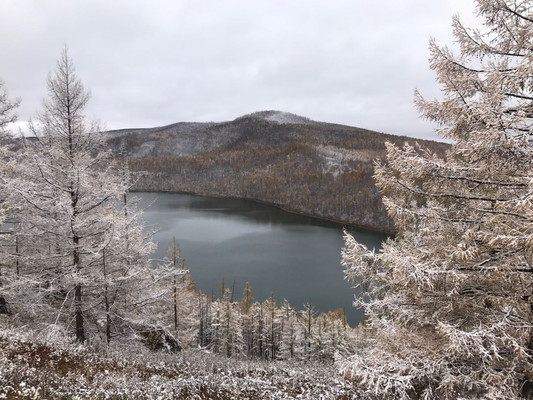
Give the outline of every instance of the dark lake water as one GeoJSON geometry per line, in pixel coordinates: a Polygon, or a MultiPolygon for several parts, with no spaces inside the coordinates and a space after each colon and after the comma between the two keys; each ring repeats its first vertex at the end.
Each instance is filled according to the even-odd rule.
{"type": "MultiPolygon", "coordinates": [[[[344,279],[340,253],[344,243],[342,236],[343,225],[285,212],[277,208],[246,200],[211,198],[171,193],[135,193],[145,210],[145,222],[151,228],[157,230],[154,239],[158,244],[153,259],[162,259],[172,236],[178,241],[192,277],[201,291],[218,296],[223,277],[228,288],[234,287],[234,299],[240,299],[246,282],[250,282],[256,300],[263,301],[273,293],[278,302],[287,299],[296,309],[301,309],[306,302],[310,302],[318,312],[344,308],[349,322],[353,325],[361,319],[362,313],[351,306],[354,291],[344,279]]],[[[379,247],[386,236],[377,232],[349,229],[352,234],[369,248],[379,247]]]]}

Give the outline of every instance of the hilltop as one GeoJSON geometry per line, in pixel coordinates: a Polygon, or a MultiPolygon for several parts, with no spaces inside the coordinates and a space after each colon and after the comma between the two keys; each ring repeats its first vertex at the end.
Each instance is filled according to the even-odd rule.
{"type": "Polygon", "coordinates": [[[239,117],[232,121],[215,123],[181,122],[161,127],[141,129],[122,129],[108,132],[110,145],[118,157],[123,148],[132,170],[139,173],[134,189],[141,191],[172,191],[214,196],[247,198],[273,204],[291,211],[339,221],[344,223],[392,233],[394,228],[384,209],[372,178],[374,161],[385,157],[385,141],[400,145],[417,142],[442,156],[449,145],[443,143],[392,135],[355,127],[314,121],[294,114],[280,111],[262,111],[239,117]]]}

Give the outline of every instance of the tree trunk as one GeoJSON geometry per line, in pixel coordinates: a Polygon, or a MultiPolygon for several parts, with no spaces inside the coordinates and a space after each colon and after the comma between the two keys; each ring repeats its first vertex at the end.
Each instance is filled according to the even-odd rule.
{"type": "Polygon", "coordinates": [[[177,277],[178,276],[174,275],[174,279],[173,294],[174,300],[173,304],[174,312],[174,328],[177,333],[178,330],[178,309],[177,304],[178,300],[177,289],[177,277]]]}
{"type": "Polygon", "coordinates": [[[104,300],[105,304],[106,322],[106,337],[107,345],[109,345],[111,338],[111,320],[108,289],[107,279],[106,262],[105,253],[105,249],[103,249],[102,254],[103,274],[105,283],[104,286],[104,300]]]}
{"type": "Polygon", "coordinates": [[[75,313],[76,333],[76,337],[77,341],[81,342],[85,342],[85,336],[83,319],[82,304],[82,288],[80,283],[75,286],[75,313]]]}
{"type": "MultiPolygon", "coordinates": [[[[75,297],[74,301],[75,313],[75,320],[76,338],[78,342],[85,342],[84,321],[82,307],[82,287],[81,283],[77,283],[75,287],[75,297]]],[[[79,251],[78,247],[79,243],[79,237],[74,234],[73,241],[74,248],[73,252],[73,256],[74,266],[77,273],[79,273],[81,269],[79,263],[79,251]]]]}

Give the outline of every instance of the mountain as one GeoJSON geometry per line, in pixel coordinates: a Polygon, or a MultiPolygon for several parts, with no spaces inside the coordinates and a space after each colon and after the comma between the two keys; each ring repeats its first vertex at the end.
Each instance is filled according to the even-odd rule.
{"type": "Polygon", "coordinates": [[[393,233],[394,227],[386,213],[372,178],[374,160],[384,158],[386,141],[400,145],[417,142],[439,155],[444,154],[448,144],[380,133],[355,127],[314,121],[294,114],[278,111],[261,111],[240,117],[232,121],[216,123],[200,123],[182,122],[157,128],[116,130],[108,132],[110,145],[117,157],[124,153],[132,170],[138,174],[134,189],[141,191],[172,191],[214,196],[247,198],[273,204],[288,210],[343,222],[347,224],[393,233]]]}

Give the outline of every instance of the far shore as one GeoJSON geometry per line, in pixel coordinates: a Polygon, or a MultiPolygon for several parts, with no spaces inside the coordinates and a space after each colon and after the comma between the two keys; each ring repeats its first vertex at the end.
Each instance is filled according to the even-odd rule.
{"type": "Polygon", "coordinates": [[[160,191],[137,189],[131,189],[132,193],[138,192],[155,193],[167,193],[184,194],[205,197],[215,198],[238,199],[252,201],[261,204],[278,208],[286,212],[330,222],[342,225],[346,228],[359,229],[380,233],[393,236],[398,232],[384,230],[339,219],[332,218],[314,214],[307,213],[291,209],[286,206],[254,198],[232,196],[228,196],[187,191],[176,191],[170,190],[160,191]]]}

